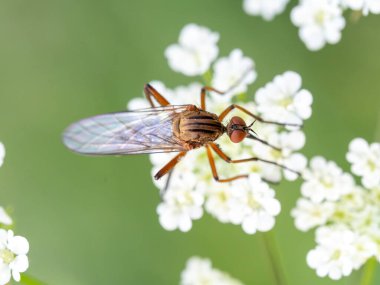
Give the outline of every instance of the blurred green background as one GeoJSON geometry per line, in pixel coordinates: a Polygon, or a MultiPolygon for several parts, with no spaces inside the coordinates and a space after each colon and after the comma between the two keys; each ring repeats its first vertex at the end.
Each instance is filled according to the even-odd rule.
{"type": "MultiPolygon", "coordinates": [[[[163,53],[168,44],[176,42],[181,28],[187,23],[195,22],[220,33],[220,55],[224,56],[237,47],[255,60],[259,78],[250,90],[250,94],[278,74],[288,70],[295,70],[303,76],[304,84],[314,95],[313,116],[306,124],[307,144],[303,152],[309,157],[319,154],[336,161],[348,171],[348,164],[344,159],[350,139],[360,136],[372,141],[380,137],[380,32],[380,16],[370,16],[355,23],[348,23],[341,42],[316,53],[309,52],[297,37],[297,29],[290,23],[289,12],[294,0],[284,14],[269,23],[243,13],[241,0],[197,0],[187,1],[165,0],[111,0],[107,1],[75,0],[1,0],[0,8],[0,139],[6,146],[7,154],[4,165],[0,170],[0,205],[11,207],[16,224],[16,233],[27,237],[31,243],[29,273],[51,284],[63,285],[92,284],[178,284],[180,273],[189,257],[195,255],[210,257],[216,267],[226,271],[247,284],[275,284],[260,235],[248,236],[237,226],[221,224],[207,215],[195,224],[189,233],[165,232],[159,224],[155,210],[160,198],[151,180],[148,156],[92,158],[74,155],[61,144],[61,131],[72,121],[91,115],[124,109],[128,100],[142,94],[143,83],[155,79],[162,80],[170,87],[191,82],[191,78],[176,74],[169,69],[163,53]]],[[[316,277],[315,272],[307,267],[304,256],[314,246],[313,233],[304,234],[295,229],[289,213],[299,195],[299,182],[275,186],[283,207],[275,231],[289,284],[356,284],[355,278],[336,282],[316,277]]]]}

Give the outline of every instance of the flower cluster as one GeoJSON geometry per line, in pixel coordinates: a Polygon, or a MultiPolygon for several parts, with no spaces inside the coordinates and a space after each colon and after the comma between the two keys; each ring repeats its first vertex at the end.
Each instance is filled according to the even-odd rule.
{"type": "MultiPolygon", "coordinates": [[[[270,188],[267,182],[278,182],[282,179],[293,180],[298,176],[293,172],[269,163],[258,161],[236,164],[227,163],[215,155],[215,162],[219,177],[223,179],[243,174],[250,174],[247,179],[240,179],[227,183],[219,183],[214,180],[204,147],[189,152],[172,171],[169,184],[165,178],[154,182],[161,191],[162,200],[157,209],[160,223],[166,230],[190,231],[193,221],[199,219],[207,212],[221,222],[240,225],[246,233],[252,234],[258,231],[268,231],[275,225],[275,216],[279,214],[281,208],[274,191],[270,188]]],[[[312,97],[309,91],[302,88],[302,81],[299,74],[289,71],[277,76],[269,83],[258,90],[254,100],[247,97],[248,86],[255,81],[257,75],[253,60],[244,55],[240,49],[232,50],[228,56],[217,58],[218,49],[215,43],[220,36],[215,32],[191,23],[181,31],[179,43],[169,46],[165,53],[172,70],[188,75],[201,75],[199,81],[172,89],[168,88],[160,81],[154,81],[150,84],[173,105],[192,104],[199,106],[200,93],[202,85],[210,85],[227,93],[221,95],[210,91],[206,98],[206,111],[219,114],[234,102],[266,120],[283,123],[301,124],[311,116],[312,97]],[[191,48],[183,43],[193,42],[191,48]]],[[[238,145],[232,143],[228,136],[224,135],[217,140],[218,144],[227,155],[233,159],[242,159],[255,157],[283,165],[295,171],[301,171],[307,166],[306,158],[298,152],[304,146],[305,136],[301,130],[274,124],[255,122],[253,127],[259,138],[276,147],[271,147],[257,140],[245,139],[238,145]]],[[[151,154],[151,161],[153,165],[153,175],[177,154],[171,153],[151,154]]],[[[146,99],[136,98],[129,102],[128,109],[136,109],[150,107],[146,99]]],[[[249,124],[256,120],[239,110],[235,110],[222,122],[226,125],[233,115],[239,115],[249,124]]]]}
{"type": "Polygon", "coordinates": [[[204,284],[213,285],[244,285],[240,281],[235,279],[231,277],[227,274],[217,269],[213,268],[210,260],[208,259],[197,257],[192,257],[187,261],[186,268],[182,271],[181,276],[180,285],[200,285],[204,284]]]}
{"type": "MultiPolygon", "coordinates": [[[[291,20],[293,24],[299,28],[299,36],[309,50],[314,51],[320,50],[327,44],[335,44],[340,41],[342,31],[345,27],[346,21],[343,15],[345,10],[350,9],[357,13],[367,16],[369,13],[380,14],[380,0],[299,0],[298,5],[291,10],[291,20]]],[[[284,0],[243,0],[243,7],[247,14],[254,15],[260,15],[266,20],[272,20],[274,16],[283,12],[288,1],[284,0]]]]}
{"type": "MultiPolygon", "coordinates": [[[[27,254],[29,250],[29,243],[24,237],[20,236],[15,236],[12,230],[3,229],[6,227],[10,227],[13,223],[12,219],[7,213],[3,207],[0,207],[0,285],[8,284],[12,276],[15,281],[20,281],[21,278],[20,273],[25,272],[29,266],[27,254]]],[[[0,166],[2,165],[5,154],[5,149],[2,143],[0,143],[0,166]]]]}
{"type": "Polygon", "coordinates": [[[307,262],[311,268],[315,269],[319,277],[328,276],[332,279],[338,279],[350,275],[352,271],[358,269],[372,257],[376,257],[380,262],[380,152],[380,144],[376,143],[369,145],[364,139],[356,138],[350,144],[347,159],[351,164],[351,168],[353,173],[362,177],[362,184],[357,186],[351,174],[346,173],[333,162],[320,157],[311,158],[309,169],[305,170],[303,175],[305,180],[301,187],[302,198],[298,200],[296,208],[292,210],[292,215],[295,219],[295,225],[299,230],[304,231],[317,227],[316,234],[316,247],[307,254],[307,262]]]}

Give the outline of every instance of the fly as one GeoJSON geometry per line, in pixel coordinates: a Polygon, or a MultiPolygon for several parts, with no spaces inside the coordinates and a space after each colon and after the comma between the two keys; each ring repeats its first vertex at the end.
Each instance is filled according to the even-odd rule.
{"type": "Polygon", "coordinates": [[[144,88],[144,92],[152,108],[99,115],[80,120],[68,127],[63,134],[63,143],[71,150],[80,154],[93,155],[117,155],[144,154],[168,152],[177,152],[178,154],[156,173],[154,178],[159,179],[172,170],[187,153],[193,149],[205,147],[214,179],[219,182],[228,182],[249,176],[247,174],[234,176],[229,178],[220,178],[216,168],[213,153],[215,153],[222,159],[228,163],[242,163],[252,161],[260,161],[278,166],[299,174],[295,171],[275,162],[255,157],[235,160],[226,155],[215,142],[222,134],[227,134],[233,143],[239,143],[247,138],[256,140],[277,150],[278,148],[259,138],[251,127],[255,121],[283,126],[300,126],[293,124],[288,124],[280,122],[268,121],[252,113],[240,105],[232,104],[218,115],[206,111],[206,92],[211,91],[221,94],[223,93],[211,87],[202,87],[201,92],[200,108],[194,105],[172,105],[156,90],[147,83],[144,88]],[[221,122],[234,108],[254,118],[254,122],[248,126],[240,116],[233,116],[226,126],[221,122]],[[153,99],[157,102],[161,106],[154,106],[153,99]]]}

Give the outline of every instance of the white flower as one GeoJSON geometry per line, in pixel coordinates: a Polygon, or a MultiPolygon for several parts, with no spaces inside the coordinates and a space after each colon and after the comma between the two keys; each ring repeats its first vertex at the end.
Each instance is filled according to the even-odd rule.
{"type": "Polygon", "coordinates": [[[339,42],[341,38],[341,32],[345,25],[345,20],[342,14],[342,11],[337,0],[303,0],[291,11],[291,19],[294,25],[300,28],[299,33],[300,38],[306,45],[309,50],[315,51],[324,47],[326,43],[335,44],[339,42]]]}
{"type": "Polygon", "coordinates": [[[257,91],[255,99],[257,104],[257,109],[265,119],[285,123],[292,123],[301,124],[303,120],[308,119],[311,115],[312,96],[310,92],[302,88],[301,90],[302,80],[300,75],[292,71],[288,71],[281,75],[276,76],[272,82],[268,83],[265,87],[261,88],[257,91]]]}
{"type": "Polygon", "coordinates": [[[170,66],[174,71],[182,73],[188,76],[200,75],[204,73],[209,69],[210,65],[216,58],[218,54],[218,50],[217,43],[219,39],[219,34],[208,29],[194,24],[187,24],[182,30],[179,37],[179,44],[173,44],[168,47],[165,52],[166,57],[170,66]]]}
{"type": "Polygon", "coordinates": [[[302,231],[306,231],[316,226],[324,225],[328,220],[334,211],[334,204],[329,202],[321,203],[323,204],[315,203],[307,199],[301,198],[297,202],[297,206],[292,210],[291,214],[295,221],[295,225],[298,229],[302,231]]]}
{"type": "Polygon", "coordinates": [[[157,207],[157,211],[160,223],[164,229],[171,231],[177,229],[186,232],[190,230],[192,226],[192,220],[199,219],[203,216],[203,211],[204,195],[198,191],[194,191],[194,185],[195,179],[190,173],[186,173],[186,175],[180,176],[173,176],[170,182],[170,186],[164,195],[163,200],[157,207]]]}
{"type": "Polygon", "coordinates": [[[363,235],[359,236],[357,236],[353,244],[354,248],[353,257],[352,256],[353,265],[355,269],[359,269],[365,262],[377,253],[377,247],[373,240],[370,237],[363,235]]]}
{"type": "Polygon", "coordinates": [[[353,244],[355,236],[353,232],[345,229],[341,230],[340,229],[336,230],[325,227],[318,229],[316,233],[316,239],[318,246],[307,254],[307,262],[310,267],[316,270],[318,276],[323,277],[328,276],[332,279],[337,280],[344,276],[349,276],[354,268],[352,257],[354,250],[353,244]]]}
{"type": "Polygon", "coordinates": [[[186,267],[181,274],[181,278],[180,285],[239,285],[243,285],[241,282],[231,277],[227,274],[217,269],[213,268],[210,260],[208,259],[197,257],[191,257],[187,262],[186,267]]]}
{"type": "MultiPolygon", "coordinates": [[[[283,169],[284,173],[284,177],[288,180],[292,181],[298,178],[298,174],[293,171],[301,173],[305,168],[307,164],[307,160],[303,154],[293,152],[299,150],[304,146],[305,140],[305,134],[301,131],[293,131],[291,132],[274,132],[269,135],[266,140],[272,145],[280,149],[278,150],[270,147],[263,144],[257,144],[254,148],[259,157],[267,160],[272,161],[285,166],[291,170],[283,169]]],[[[277,167],[275,171],[280,172],[282,168],[277,167]]],[[[268,179],[271,181],[275,181],[277,180],[268,179]]]]}
{"type": "Polygon", "coordinates": [[[3,144],[3,143],[0,142],[0,167],[1,167],[4,161],[5,153],[5,148],[3,144]]]}
{"type": "Polygon", "coordinates": [[[352,9],[353,10],[361,10],[366,17],[369,13],[377,14],[380,14],[380,0],[340,0],[343,7],[352,9]]]}
{"type": "Polygon", "coordinates": [[[29,266],[27,254],[29,250],[29,243],[24,237],[20,236],[14,236],[13,231],[9,230],[0,229],[0,285],[7,284],[10,280],[12,274],[14,281],[20,281],[20,273],[25,272],[29,266]]]}
{"type": "Polygon", "coordinates": [[[351,163],[351,171],[355,174],[362,177],[362,181],[363,185],[367,188],[372,188],[380,185],[380,143],[372,143],[370,146],[363,138],[355,138],[349,145],[349,151],[346,156],[347,160],[351,163]]]}
{"type": "Polygon", "coordinates": [[[7,225],[11,225],[13,222],[11,218],[6,212],[4,208],[0,206],[0,224],[7,225]]]}
{"type": "Polygon", "coordinates": [[[306,170],[303,175],[305,181],[301,187],[302,194],[306,197],[309,197],[313,201],[317,203],[321,202],[325,199],[329,201],[336,201],[343,195],[350,193],[354,188],[354,181],[352,176],[347,173],[343,173],[342,169],[337,166],[335,162],[326,160],[325,158],[317,156],[313,158],[310,163],[310,170],[306,170]]]}
{"type": "Polygon", "coordinates": [[[352,231],[344,228],[321,227],[316,232],[316,239],[318,246],[307,254],[307,262],[310,267],[316,270],[317,275],[321,277],[328,276],[332,279],[337,280],[345,276],[350,275],[353,269],[357,269],[359,267],[370,257],[374,255],[374,244],[366,238],[364,238],[352,231]]]}
{"type": "Polygon", "coordinates": [[[234,224],[240,224],[242,221],[245,214],[243,207],[241,207],[241,198],[243,195],[239,192],[243,189],[238,189],[229,184],[225,183],[213,183],[214,185],[208,191],[207,196],[207,200],[205,206],[206,211],[223,223],[230,222],[234,224]]]}
{"type": "Polygon", "coordinates": [[[271,20],[277,15],[283,12],[289,0],[244,0],[243,3],[243,8],[246,13],[250,15],[254,15],[255,16],[260,15],[266,20],[271,20]]]}
{"type": "Polygon", "coordinates": [[[211,84],[214,88],[223,92],[225,91],[229,91],[228,94],[223,94],[223,97],[227,98],[234,95],[246,92],[248,85],[254,82],[257,76],[256,70],[255,72],[254,67],[254,63],[252,59],[245,57],[240,49],[234,49],[228,57],[218,59],[214,65],[214,74],[213,79],[211,84]]]}
{"type": "Polygon", "coordinates": [[[274,227],[275,221],[274,217],[280,213],[281,207],[279,201],[275,199],[275,194],[274,190],[269,188],[268,184],[261,181],[260,177],[256,174],[250,174],[248,181],[236,181],[235,188],[242,187],[245,191],[243,198],[243,206],[246,213],[242,221],[242,227],[245,232],[249,234],[253,234],[257,231],[265,232],[270,230],[274,227]]]}

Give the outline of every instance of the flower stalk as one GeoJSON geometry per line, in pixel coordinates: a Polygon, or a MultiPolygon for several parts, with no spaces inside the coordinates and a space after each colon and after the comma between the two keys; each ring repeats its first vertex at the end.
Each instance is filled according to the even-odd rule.
{"type": "Polygon", "coordinates": [[[287,284],[285,274],[283,270],[283,268],[281,264],[281,259],[276,242],[275,237],[274,231],[272,230],[262,235],[265,248],[267,253],[276,282],[277,285],[285,285],[287,284]]]}
{"type": "Polygon", "coordinates": [[[361,280],[360,285],[370,285],[372,284],[374,279],[377,262],[375,258],[371,258],[366,264],[363,268],[361,280]]]}

